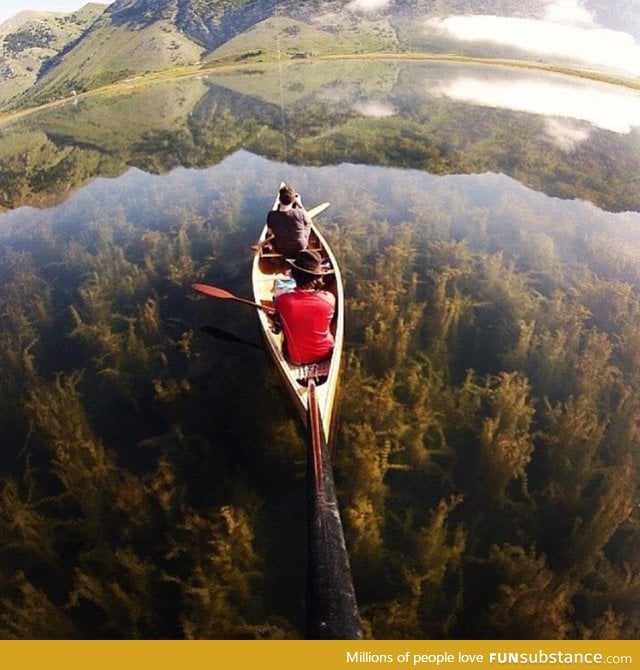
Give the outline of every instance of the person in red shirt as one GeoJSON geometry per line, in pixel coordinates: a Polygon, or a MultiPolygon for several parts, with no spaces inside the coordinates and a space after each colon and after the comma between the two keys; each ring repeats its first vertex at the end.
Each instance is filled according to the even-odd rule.
{"type": "Polygon", "coordinates": [[[323,277],[333,272],[322,267],[321,256],[314,250],[303,250],[292,260],[287,261],[291,267],[291,275],[296,283],[296,288],[292,291],[280,295],[275,298],[275,309],[282,326],[285,342],[285,355],[290,362],[297,365],[316,363],[327,359],[333,351],[334,340],[330,327],[335,311],[336,303],[335,296],[330,292],[323,289],[323,277]]]}

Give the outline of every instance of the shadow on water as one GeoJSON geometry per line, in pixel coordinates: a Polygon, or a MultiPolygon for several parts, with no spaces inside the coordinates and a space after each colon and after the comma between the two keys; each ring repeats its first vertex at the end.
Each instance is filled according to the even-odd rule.
{"type": "Polygon", "coordinates": [[[264,350],[263,346],[254,342],[243,339],[225,330],[212,326],[207,325],[200,327],[200,331],[220,341],[243,345],[258,349],[264,350]]]}

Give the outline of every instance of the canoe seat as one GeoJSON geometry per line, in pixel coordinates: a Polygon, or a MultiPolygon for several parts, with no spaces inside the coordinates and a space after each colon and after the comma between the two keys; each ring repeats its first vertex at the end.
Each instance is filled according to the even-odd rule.
{"type": "Polygon", "coordinates": [[[316,379],[325,378],[328,376],[330,368],[330,360],[322,361],[318,363],[307,364],[298,366],[295,371],[295,377],[297,381],[304,382],[308,381],[310,379],[316,379]]]}

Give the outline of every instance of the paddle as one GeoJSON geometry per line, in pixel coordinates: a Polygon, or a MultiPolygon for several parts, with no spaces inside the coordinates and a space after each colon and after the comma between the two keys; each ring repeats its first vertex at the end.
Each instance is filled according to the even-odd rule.
{"type": "Polygon", "coordinates": [[[193,283],[190,287],[194,290],[210,297],[232,300],[246,304],[262,310],[271,314],[275,313],[275,309],[272,307],[260,304],[237,296],[223,289],[205,284],[201,283],[193,283]]]}
{"type": "Polygon", "coordinates": [[[307,212],[310,217],[311,218],[312,218],[318,215],[324,211],[329,207],[330,203],[329,202],[325,202],[318,205],[307,212]]]}

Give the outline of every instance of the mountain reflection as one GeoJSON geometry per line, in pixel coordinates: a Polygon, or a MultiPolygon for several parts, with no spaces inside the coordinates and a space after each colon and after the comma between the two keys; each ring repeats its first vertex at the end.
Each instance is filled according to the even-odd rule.
{"type": "Polygon", "coordinates": [[[290,64],[284,70],[282,83],[278,68],[263,66],[213,76],[166,82],[115,96],[93,96],[26,119],[1,130],[0,204],[7,209],[23,205],[46,206],[59,201],[97,176],[117,177],[132,166],[157,174],[179,167],[213,166],[242,148],[271,159],[297,163],[315,165],[349,162],[418,169],[437,174],[495,172],[510,174],[528,186],[561,197],[592,199],[598,206],[614,210],[638,209],[640,201],[639,186],[627,176],[639,170],[640,94],[615,87],[552,76],[545,78],[500,69],[390,62],[290,64]],[[605,179],[614,187],[588,188],[584,185],[605,179]],[[606,143],[608,158],[602,155],[601,144],[606,143]]]}

